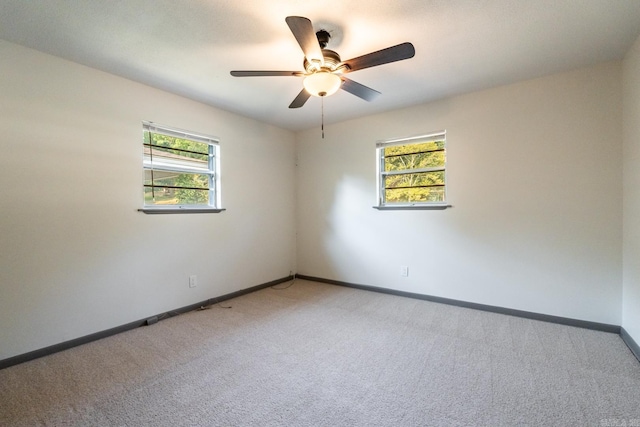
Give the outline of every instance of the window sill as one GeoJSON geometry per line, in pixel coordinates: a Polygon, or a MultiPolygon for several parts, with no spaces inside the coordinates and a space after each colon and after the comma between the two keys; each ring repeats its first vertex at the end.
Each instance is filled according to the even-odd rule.
{"type": "Polygon", "coordinates": [[[453,207],[452,205],[444,203],[435,203],[431,204],[419,204],[393,205],[373,206],[374,209],[381,210],[442,210],[453,207]]]}
{"type": "Polygon", "coordinates": [[[219,213],[224,211],[227,209],[217,208],[191,208],[181,207],[163,208],[150,207],[146,208],[142,208],[137,210],[146,214],[181,214],[204,213],[219,213]]]}

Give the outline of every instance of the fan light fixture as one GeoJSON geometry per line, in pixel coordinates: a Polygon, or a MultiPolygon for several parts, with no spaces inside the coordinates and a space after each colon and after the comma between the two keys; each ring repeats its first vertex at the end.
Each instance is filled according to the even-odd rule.
{"type": "Polygon", "coordinates": [[[342,81],[338,75],[325,71],[319,71],[305,77],[303,81],[303,85],[307,92],[312,95],[318,97],[325,97],[333,94],[340,88],[342,81]]]}

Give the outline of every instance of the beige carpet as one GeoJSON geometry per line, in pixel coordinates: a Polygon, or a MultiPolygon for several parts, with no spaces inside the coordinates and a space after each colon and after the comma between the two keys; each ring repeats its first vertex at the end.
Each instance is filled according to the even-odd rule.
{"type": "Polygon", "coordinates": [[[640,426],[640,364],[617,335],[347,288],[299,280],[283,291],[269,288],[222,303],[231,309],[215,306],[208,310],[193,312],[0,371],[0,426],[495,426],[640,426]]]}

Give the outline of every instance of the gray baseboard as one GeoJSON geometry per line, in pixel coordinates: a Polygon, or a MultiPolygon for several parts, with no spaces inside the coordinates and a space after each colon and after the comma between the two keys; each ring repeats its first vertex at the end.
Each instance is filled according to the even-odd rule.
{"type": "Polygon", "coordinates": [[[295,276],[290,276],[279,279],[210,299],[182,307],[160,314],[105,330],[36,350],[23,354],[0,360],[0,369],[2,369],[48,355],[107,337],[146,325],[150,325],[164,319],[195,310],[201,307],[210,305],[282,283],[293,280],[295,276]]]}
{"type": "Polygon", "coordinates": [[[446,298],[408,292],[366,285],[352,283],[300,274],[296,274],[296,278],[348,287],[400,296],[457,306],[503,314],[548,322],[607,332],[621,334],[621,326],[588,321],[543,314],[513,309],[470,302],[446,298]]]}
{"type": "Polygon", "coordinates": [[[640,363],[640,347],[636,341],[632,338],[624,328],[625,327],[621,327],[621,330],[620,335],[623,340],[630,350],[638,360],[640,363]]]}
{"type": "Polygon", "coordinates": [[[0,360],[0,369],[2,369],[71,348],[143,326],[152,324],[158,321],[220,302],[292,280],[296,278],[364,290],[424,300],[434,302],[497,313],[589,329],[619,334],[636,358],[640,361],[640,347],[630,335],[620,326],[555,316],[476,303],[457,300],[378,287],[322,278],[300,274],[296,274],[252,287],[196,303],[140,320],[36,350],[9,358],[0,360]]]}

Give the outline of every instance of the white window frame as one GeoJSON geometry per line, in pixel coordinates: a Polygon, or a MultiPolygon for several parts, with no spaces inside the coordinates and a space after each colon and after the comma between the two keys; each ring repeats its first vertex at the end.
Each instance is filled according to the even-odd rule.
{"type": "Polygon", "coordinates": [[[147,213],[215,213],[225,211],[221,207],[220,174],[220,148],[219,138],[163,125],[148,121],[143,121],[143,135],[145,131],[153,133],[204,143],[208,145],[208,165],[207,169],[192,168],[187,165],[174,164],[170,162],[154,161],[153,157],[144,154],[145,143],[143,138],[143,207],[138,210],[147,213]],[[144,178],[145,172],[154,170],[176,172],[204,174],[209,176],[209,195],[207,204],[187,204],[161,205],[147,204],[144,198],[144,178]]]}
{"type": "Polygon", "coordinates": [[[377,204],[373,207],[381,210],[402,209],[445,209],[451,207],[447,200],[447,164],[446,149],[447,145],[446,130],[442,130],[421,135],[402,138],[398,138],[376,141],[377,188],[377,204]],[[411,172],[413,173],[430,172],[438,172],[440,171],[444,172],[444,200],[436,202],[419,202],[401,203],[387,202],[385,195],[385,177],[389,175],[411,172]],[[437,167],[413,169],[406,169],[401,172],[389,172],[385,171],[384,158],[384,149],[391,146],[425,143],[426,142],[442,141],[445,140],[445,165],[441,167],[437,167]]]}

